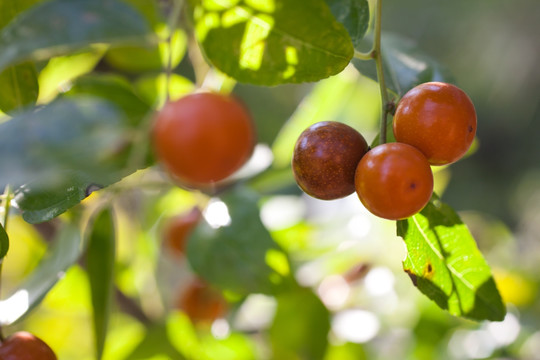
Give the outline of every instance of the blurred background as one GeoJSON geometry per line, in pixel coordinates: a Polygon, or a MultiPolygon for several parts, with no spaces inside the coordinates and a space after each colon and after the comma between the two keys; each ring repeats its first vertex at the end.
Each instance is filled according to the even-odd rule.
{"type": "MultiPolygon", "coordinates": [[[[469,227],[493,271],[500,291],[509,309],[504,322],[475,322],[451,317],[418,292],[402,269],[405,247],[396,235],[395,224],[370,215],[354,195],[338,201],[322,202],[302,194],[294,183],[289,166],[294,143],[301,131],[314,122],[326,120],[342,121],[356,127],[370,143],[377,134],[380,103],[377,83],[360,75],[352,66],[339,75],[315,84],[292,85],[264,88],[238,84],[233,89],[255,115],[260,143],[247,171],[271,165],[270,176],[258,177],[249,185],[263,195],[259,203],[261,221],[291,260],[290,272],[300,285],[313,291],[296,293],[292,299],[256,294],[241,298],[200,283],[182,252],[176,254],[166,239],[168,221],[202,205],[201,194],[162,185],[166,182],[158,171],[137,173],[124,181],[125,190],[115,202],[119,238],[115,280],[117,289],[104,360],[173,359],[322,359],[326,360],[385,359],[540,359],[540,303],[538,299],[540,251],[540,94],[540,2],[536,0],[482,0],[470,1],[384,0],[383,29],[414,39],[420,49],[451,70],[456,82],[473,99],[478,115],[477,145],[469,157],[436,172],[436,189],[444,201],[455,208],[469,227]],[[137,188],[139,184],[157,184],[161,186],[137,188]]],[[[88,281],[82,263],[71,267],[35,311],[8,330],[24,329],[36,333],[51,345],[61,360],[89,360],[94,358],[88,281]]],[[[10,294],[43,256],[51,233],[62,219],[35,228],[15,216],[10,224],[10,237],[16,239],[4,264],[3,293],[10,294]]],[[[218,199],[211,200],[202,213],[206,221],[218,227],[228,225],[228,208],[218,199]]],[[[176,70],[178,94],[191,92],[196,75],[187,56],[176,70]]],[[[98,63],[96,71],[107,71],[122,66],[110,59],[98,63]]],[[[90,207],[101,198],[98,192],[82,204],[90,207]]],[[[153,90],[139,83],[142,98],[153,90]]],[[[134,82],[133,74],[125,77],[134,82]]]]}

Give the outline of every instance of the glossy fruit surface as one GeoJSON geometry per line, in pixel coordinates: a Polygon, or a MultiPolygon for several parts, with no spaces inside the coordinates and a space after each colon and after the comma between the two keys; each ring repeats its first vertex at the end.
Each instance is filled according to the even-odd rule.
{"type": "Polygon", "coordinates": [[[443,165],[452,163],[458,160],[467,152],[475,137],[477,126],[477,120],[474,106],[467,94],[454,85],[438,82],[429,82],[417,86],[405,94],[398,104],[394,118],[393,128],[395,137],[398,142],[406,143],[415,147],[422,151],[432,165],[443,165]]]}
{"type": "Polygon", "coordinates": [[[235,172],[246,162],[252,153],[255,143],[255,129],[250,115],[245,107],[233,97],[214,93],[194,93],[186,96],[176,101],[167,103],[156,117],[153,130],[153,144],[155,153],[158,159],[173,177],[189,185],[208,184],[222,180],[235,172]]]}
{"type": "Polygon", "coordinates": [[[13,334],[5,339],[0,346],[0,360],[57,360],[56,356],[50,347],[42,340],[30,333],[22,331],[13,334]]]}
{"type": "Polygon", "coordinates": [[[201,279],[195,278],[189,285],[187,289],[183,293],[178,304],[178,308],[185,312],[193,322],[212,322],[225,314],[227,306],[226,302],[220,293],[201,279]]]}
{"type": "Polygon", "coordinates": [[[185,249],[188,237],[193,230],[197,225],[201,219],[202,214],[198,208],[194,207],[192,210],[184,214],[179,215],[169,220],[164,230],[165,236],[164,240],[167,248],[172,250],[176,256],[185,254],[185,249]]]}
{"type": "Polygon", "coordinates": [[[325,121],[314,124],[305,130],[299,137],[295,145],[292,163],[293,172],[297,183],[303,191],[313,197],[324,200],[331,200],[341,198],[351,194],[355,191],[354,180],[355,169],[358,163],[369,147],[360,133],[348,125],[338,122],[325,121]]]}
{"type": "Polygon", "coordinates": [[[379,217],[392,220],[404,219],[420,211],[430,199],[433,191],[433,175],[428,161],[420,151],[410,145],[399,143],[386,143],[378,146],[369,151],[361,160],[356,170],[355,182],[357,193],[361,201],[368,210],[379,217]]]}

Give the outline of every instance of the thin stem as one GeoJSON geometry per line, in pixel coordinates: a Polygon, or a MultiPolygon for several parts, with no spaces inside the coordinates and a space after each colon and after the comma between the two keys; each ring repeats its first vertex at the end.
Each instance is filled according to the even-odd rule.
{"type": "Polygon", "coordinates": [[[377,76],[379,84],[382,102],[382,110],[380,124],[380,131],[379,144],[383,144],[386,143],[386,138],[387,118],[389,113],[390,101],[384,75],[381,48],[381,30],[382,8],[382,0],[378,0],[377,5],[375,22],[374,37],[373,56],[375,60],[376,64],[377,76]]]}
{"type": "Polygon", "coordinates": [[[5,230],[7,231],[7,226],[9,215],[9,214],[11,207],[11,201],[13,197],[12,191],[10,185],[7,185],[4,191],[4,196],[3,194],[4,200],[4,214],[3,225],[5,230]]]}
{"type": "Polygon", "coordinates": [[[169,34],[167,38],[168,50],[168,55],[166,69],[166,79],[165,83],[166,89],[166,97],[165,102],[168,102],[170,98],[170,80],[172,73],[172,63],[173,51],[172,40],[176,30],[178,23],[178,21],[183,3],[183,0],[173,0],[173,7],[168,19],[169,34]]]}

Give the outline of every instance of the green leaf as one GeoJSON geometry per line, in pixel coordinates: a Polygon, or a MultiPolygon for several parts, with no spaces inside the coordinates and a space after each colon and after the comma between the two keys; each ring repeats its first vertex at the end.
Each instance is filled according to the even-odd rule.
{"type": "Polygon", "coordinates": [[[42,0],[2,0],[0,3],[0,29],[5,26],[20,13],[24,11],[42,0]]]}
{"type": "Polygon", "coordinates": [[[191,359],[197,359],[200,357],[201,347],[197,332],[193,324],[185,313],[178,311],[174,311],[169,314],[165,325],[166,337],[175,350],[181,354],[186,358],[191,359]]]}
{"type": "MultiPolygon", "coordinates": [[[[152,324],[147,328],[145,336],[142,340],[130,354],[123,359],[127,360],[158,359],[173,359],[182,360],[186,358],[180,354],[171,341],[169,332],[169,324],[156,323],[158,324],[152,324]]],[[[174,334],[178,337],[182,337],[186,335],[185,332],[174,334]]]]}
{"type": "Polygon", "coordinates": [[[226,206],[231,220],[230,225],[214,228],[204,221],[195,229],[188,241],[187,250],[188,260],[194,271],[210,283],[222,289],[232,291],[239,294],[260,293],[272,293],[275,288],[284,282],[284,277],[289,276],[289,263],[285,255],[273,240],[261,221],[257,204],[258,198],[255,194],[245,189],[238,189],[227,194],[221,199],[226,206]]]}
{"type": "Polygon", "coordinates": [[[1,223],[0,226],[0,264],[2,260],[6,255],[9,249],[9,237],[3,225],[1,223]]]}
{"type": "Polygon", "coordinates": [[[150,40],[151,31],[145,19],[130,6],[120,1],[62,0],[54,0],[41,3],[20,14],[12,21],[4,27],[0,33],[0,70],[10,65],[27,60],[42,60],[84,48],[96,43],[123,44],[138,42],[145,39],[150,40]]]}
{"type": "MultiPolygon", "coordinates": [[[[33,105],[37,100],[39,91],[36,67],[31,63],[25,63],[19,65],[10,67],[0,72],[0,110],[7,113],[27,105],[33,105]]],[[[0,30],[21,12],[38,1],[36,0],[4,0],[0,2],[0,30]]]]}
{"type": "Polygon", "coordinates": [[[15,190],[15,201],[22,212],[23,219],[28,222],[33,224],[43,222],[51,219],[61,214],[73,206],[77,204],[87,196],[92,188],[92,181],[88,178],[86,174],[74,171],[64,170],[52,175],[35,180],[23,185],[15,190]]]}
{"type": "Polygon", "coordinates": [[[106,62],[118,70],[132,73],[136,73],[154,71],[161,71],[168,68],[170,59],[170,68],[175,69],[180,63],[186,51],[187,43],[187,36],[182,30],[176,30],[170,38],[170,41],[166,41],[168,37],[168,31],[165,27],[159,35],[164,40],[158,44],[153,44],[153,46],[126,46],[111,48],[107,53],[105,57],[106,62]]]}
{"type": "Polygon", "coordinates": [[[239,81],[262,85],[272,85],[316,81],[338,73],[347,66],[353,55],[354,49],[349,35],[343,26],[336,20],[323,0],[297,1],[284,0],[243,2],[210,0],[212,1],[191,0],[197,38],[211,64],[221,71],[239,81]]]}
{"type": "Polygon", "coordinates": [[[278,305],[273,324],[269,330],[273,353],[275,359],[307,359],[314,360],[323,359],[328,343],[328,333],[330,329],[330,316],[328,311],[317,296],[309,289],[297,288],[296,290],[279,295],[277,298],[278,305]]]}
{"type": "Polygon", "coordinates": [[[38,304],[59,279],[62,277],[66,269],[72,265],[78,260],[82,248],[81,243],[81,235],[78,227],[73,224],[65,224],[58,234],[51,247],[47,253],[37,266],[12,295],[0,302],[0,325],[9,325],[19,320],[38,304]]]}
{"type": "MultiPolygon", "coordinates": [[[[165,23],[167,20],[165,12],[166,7],[156,1],[140,0],[121,0],[131,6],[144,17],[149,24],[154,28],[161,24],[165,23]],[[160,10],[160,6],[163,6],[164,8],[160,10]]],[[[171,3],[166,3],[170,7],[171,3]]]]}
{"type": "Polygon", "coordinates": [[[129,166],[126,152],[132,140],[125,115],[110,103],[92,98],[74,98],[58,100],[36,111],[27,111],[16,116],[0,125],[0,185],[12,184],[16,194],[15,199],[26,221],[37,222],[51,219],[76,204],[86,196],[86,189],[93,184],[99,188],[117,181],[135,170],[129,166]]]}
{"type": "Polygon", "coordinates": [[[64,91],[72,85],[72,81],[81,75],[86,74],[92,71],[103,57],[106,49],[104,46],[94,46],[91,50],[70,55],[57,57],[50,59],[45,67],[39,72],[39,103],[50,103],[59,93],[64,91]]]}
{"type": "Polygon", "coordinates": [[[86,267],[90,284],[93,314],[93,318],[96,352],[96,357],[98,360],[102,358],[108,327],[113,295],[115,252],[115,227],[112,210],[106,209],[98,214],[94,220],[88,240],[86,259],[86,267]]]}
{"type": "Polygon", "coordinates": [[[354,47],[359,47],[364,36],[368,28],[370,18],[369,9],[369,5],[367,0],[325,0],[333,14],[340,23],[342,23],[347,30],[352,40],[354,47]]]}
{"type": "Polygon", "coordinates": [[[488,320],[499,321],[504,318],[506,310],[493,278],[489,267],[478,248],[474,239],[465,225],[451,207],[441,202],[438,198],[434,198],[419,214],[405,220],[397,221],[397,234],[403,238],[407,247],[408,253],[403,265],[404,269],[409,275],[417,288],[432,300],[440,307],[447,310],[453,315],[478,320],[488,320]]]}
{"type": "MultiPolygon", "coordinates": [[[[418,49],[414,41],[397,34],[383,34],[381,41],[381,52],[383,60],[383,69],[387,87],[400,96],[404,95],[407,91],[419,84],[431,81],[453,82],[453,78],[449,71],[435,60],[418,49]]],[[[354,66],[364,75],[377,81],[377,75],[374,61],[366,61],[357,59],[353,59],[354,66]]],[[[373,40],[366,41],[367,44],[373,40]]]]}
{"type": "Polygon", "coordinates": [[[76,79],[73,83],[69,91],[62,95],[66,97],[79,97],[83,95],[101,98],[112,103],[122,110],[126,117],[128,125],[135,127],[139,126],[144,118],[151,110],[150,106],[139,97],[133,90],[133,86],[124,78],[120,76],[111,74],[89,74],[76,79]]]}
{"type": "Polygon", "coordinates": [[[151,74],[139,77],[134,84],[137,94],[148,103],[159,109],[163,106],[168,99],[173,101],[194,91],[196,85],[186,78],[174,73],[169,75],[165,73],[159,73],[157,74],[151,74]]]}
{"type": "Polygon", "coordinates": [[[0,72],[0,110],[5,113],[9,113],[20,108],[27,106],[34,105],[38,99],[39,89],[36,69],[34,63],[23,63],[21,64],[9,67],[0,72]]]}
{"type": "Polygon", "coordinates": [[[94,174],[95,182],[109,181],[111,177],[110,171],[119,147],[127,138],[124,116],[116,107],[109,103],[98,99],[85,97],[73,99],[62,99],[54,102],[35,111],[31,110],[19,114],[8,121],[0,124],[0,151],[3,155],[0,159],[0,184],[5,185],[21,186],[34,180],[47,179],[64,170],[81,171],[88,174],[94,174]]]}
{"type": "Polygon", "coordinates": [[[200,359],[211,360],[215,359],[226,360],[256,360],[258,352],[255,342],[248,334],[232,333],[225,338],[220,338],[218,339],[211,334],[206,334],[201,337],[201,354],[200,359]]]}

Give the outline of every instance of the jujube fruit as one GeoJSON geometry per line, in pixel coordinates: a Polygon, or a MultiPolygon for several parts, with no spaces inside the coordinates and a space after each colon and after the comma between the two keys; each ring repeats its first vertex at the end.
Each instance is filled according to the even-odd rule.
{"type": "Polygon", "coordinates": [[[243,165],[251,156],[255,143],[255,131],[252,119],[246,108],[237,100],[231,96],[208,92],[190,94],[176,101],[167,103],[156,117],[153,129],[153,146],[157,158],[165,168],[174,178],[187,185],[194,186],[211,184],[222,180],[231,175],[243,165]]]}
{"type": "Polygon", "coordinates": [[[354,193],[355,189],[354,179],[356,166],[369,147],[360,133],[348,125],[339,122],[325,121],[314,124],[307,128],[299,137],[295,145],[292,163],[293,172],[297,183],[304,192],[313,197],[324,200],[331,200],[344,197],[354,193]]]}
{"type": "Polygon", "coordinates": [[[433,175],[429,164],[425,156],[417,149],[409,145],[401,143],[388,143],[377,146],[364,155],[357,167],[355,178],[356,190],[359,198],[365,207],[374,214],[385,219],[396,220],[407,218],[419,212],[430,200],[433,190],[433,175]]]}
{"type": "Polygon", "coordinates": [[[454,85],[438,82],[429,82],[417,86],[406,93],[399,102],[395,113],[393,127],[395,137],[397,141],[414,146],[421,151],[432,165],[443,165],[452,163],[460,159],[470,147],[475,137],[477,126],[477,120],[474,106],[467,94],[454,85]]]}
{"type": "Polygon", "coordinates": [[[225,314],[227,308],[227,304],[221,293],[199,278],[195,278],[188,286],[182,294],[178,302],[177,307],[186,313],[193,322],[212,322],[225,314]]]}
{"type": "Polygon", "coordinates": [[[197,225],[201,219],[202,214],[198,208],[194,207],[188,212],[171,218],[166,224],[164,231],[165,238],[164,239],[167,248],[172,250],[175,255],[184,255],[187,241],[190,234],[197,225]]]}
{"type": "Polygon", "coordinates": [[[30,333],[24,331],[20,331],[11,335],[4,340],[0,346],[0,360],[58,360],[52,349],[42,340],[30,333]]]}

